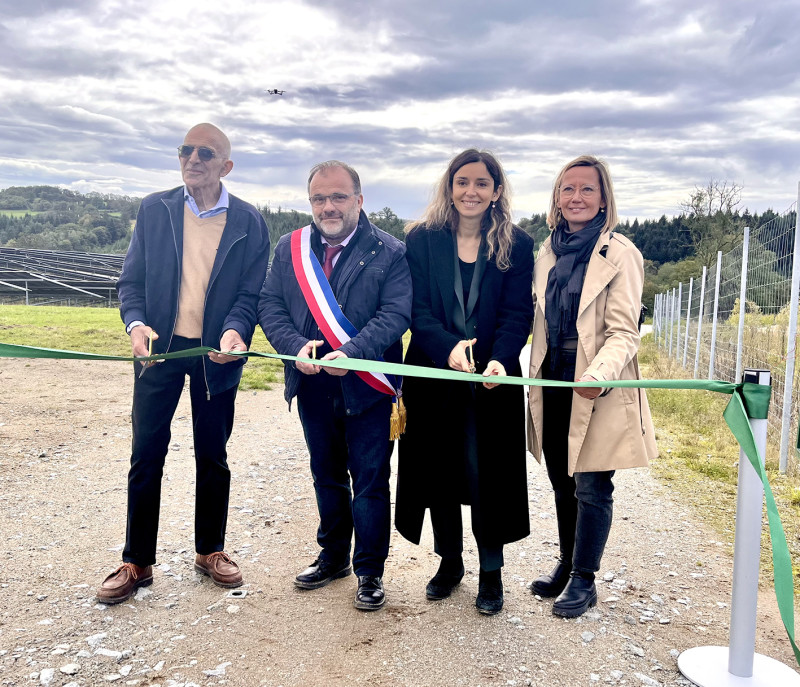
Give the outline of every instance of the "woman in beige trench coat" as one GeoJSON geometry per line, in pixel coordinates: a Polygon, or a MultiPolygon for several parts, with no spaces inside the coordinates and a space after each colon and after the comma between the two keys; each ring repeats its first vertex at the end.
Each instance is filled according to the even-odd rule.
{"type": "Polygon", "coordinates": [[[582,156],[565,165],[555,181],[548,218],[551,234],[541,247],[535,263],[533,285],[535,308],[530,367],[530,377],[571,381],[599,381],[598,387],[575,388],[531,387],[529,397],[528,448],[540,462],[543,454],[555,496],[561,556],[552,572],[533,581],[532,592],[544,597],[554,597],[553,614],[576,618],[597,602],[594,574],[598,571],[612,521],[614,470],[643,466],[658,454],[645,390],[634,388],[602,388],[603,380],[640,379],[637,356],[640,340],[638,327],[643,281],[643,262],[641,254],[627,237],[613,231],[618,221],[612,185],[606,163],[591,156],[582,156]]]}

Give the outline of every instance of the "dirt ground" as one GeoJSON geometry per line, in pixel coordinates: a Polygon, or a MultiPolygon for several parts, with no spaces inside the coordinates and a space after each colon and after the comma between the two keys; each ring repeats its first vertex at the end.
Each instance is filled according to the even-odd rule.
{"type": "MultiPolygon", "coordinates": [[[[732,559],[730,550],[645,470],[618,472],[614,524],[598,581],[599,605],[578,621],[553,617],[550,601],[535,599],[526,586],[533,577],[551,568],[557,553],[554,507],[545,471],[530,459],[529,484],[532,535],[506,548],[506,606],[497,617],[481,617],[474,608],[478,567],[474,542],[466,538],[467,577],[448,601],[428,602],[424,586],[437,567],[428,526],[422,546],[411,545],[394,532],[385,577],[388,601],[382,612],[364,613],[353,608],[355,577],[337,581],[318,591],[296,591],[291,579],[316,557],[316,506],[299,419],[283,402],[282,390],[240,393],[229,461],[233,476],[226,549],[243,567],[246,595],[234,596],[193,572],[194,476],[190,418],[186,393],[177,413],[164,477],[157,567],[154,582],[129,602],[112,608],[94,602],[94,588],[119,562],[124,537],[132,375],[125,363],[0,360],[0,685],[103,685],[109,683],[170,687],[198,685],[482,685],[688,685],[677,669],[677,654],[695,646],[728,645],[732,559]]],[[[756,650],[795,668],[771,589],[763,588],[759,598],[756,650]]]]}

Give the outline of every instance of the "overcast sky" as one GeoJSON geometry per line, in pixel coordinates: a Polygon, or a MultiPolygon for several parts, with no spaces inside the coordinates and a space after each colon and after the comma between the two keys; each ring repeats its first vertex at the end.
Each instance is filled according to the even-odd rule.
{"type": "Polygon", "coordinates": [[[468,146],[490,149],[498,155],[510,177],[516,217],[546,211],[553,178],[564,163],[582,153],[598,154],[609,162],[622,217],[675,215],[693,187],[714,178],[743,184],[743,207],[782,211],[795,201],[800,173],[800,1],[666,0],[631,2],[424,0],[227,0],[223,3],[195,1],[0,0],[0,186],[54,184],[78,190],[141,195],[180,184],[176,149],[191,124],[210,120],[232,139],[234,168],[227,180],[228,189],[251,202],[307,210],[305,179],[312,164],[332,157],[351,163],[361,174],[367,212],[389,206],[404,219],[419,217],[449,159],[468,146]],[[268,89],[286,90],[282,96],[267,94],[268,89]]]}

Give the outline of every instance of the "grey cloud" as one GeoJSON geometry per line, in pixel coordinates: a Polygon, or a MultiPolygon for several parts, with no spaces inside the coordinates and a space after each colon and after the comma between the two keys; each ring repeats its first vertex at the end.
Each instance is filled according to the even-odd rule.
{"type": "MultiPolygon", "coordinates": [[[[353,29],[353,44],[331,48],[348,51],[354,61],[361,60],[360,43],[388,36],[386,50],[410,56],[407,66],[377,77],[341,82],[325,74],[316,82],[285,83],[266,67],[262,83],[243,83],[237,75],[247,63],[246,51],[217,51],[222,39],[209,36],[207,79],[190,79],[190,43],[178,39],[168,60],[151,58],[146,44],[127,52],[124,45],[74,45],[66,36],[59,51],[49,51],[0,25],[0,79],[37,82],[53,104],[70,105],[70,96],[58,96],[58,86],[74,75],[86,75],[101,100],[95,109],[113,114],[122,123],[31,101],[8,99],[0,105],[0,155],[12,158],[74,161],[74,166],[106,163],[114,179],[129,178],[132,187],[141,188],[149,172],[178,169],[174,151],[189,125],[182,112],[219,112],[210,119],[231,134],[235,167],[230,181],[269,189],[303,184],[310,165],[335,156],[366,170],[365,187],[370,211],[388,205],[404,217],[421,212],[434,180],[408,179],[407,167],[443,167],[454,152],[473,145],[493,149],[508,165],[529,171],[531,160],[542,161],[541,168],[513,178],[518,191],[546,191],[559,164],[589,148],[635,178],[620,178],[629,188],[644,189],[645,198],[631,197],[625,211],[662,214],[650,199],[659,188],[675,186],[676,195],[711,176],[731,175],[764,195],[763,180],[796,174],[797,144],[755,132],[752,100],[775,95],[796,96],[800,19],[792,3],[731,1],[701,4],[687,0],[664,3],[609,2],[589,4],[572,0],[556,4],[468,0],[455,5],[419,0],[406,2],[313,0],[308,3],[329,13],[332,29],[353,29]],[[447,98],[465,101],[464,114],[450,125],[432,127],[422,118],[397,128],[357,124],[331,124],[328,114],[376,112],[408,103],[436,108],[447,98]],[[496,115],[471,104],[483,97],[489,102],[501,93],[556,95],[569,92],[588,94],[580,107],[555,103],[496,115]],[[639,107],[617,94],[666,97],[665,102],[639,107]],[[165,96],[146,85],[156,74],[176,89],[165,96]],[[369,170],[383,169],[381,180],[370,185],[369,170]],[[287,89],[285,96],[267,96],[269,88],[287,89]],[[693,20],[701,30],[685,29],[693,20]],[[536,143],[521,138],[536,133],[536,143]]],[[[158,9],[90,2],[34,2],[12,14],[19,19],[75,10],[101,31],[123,15],[157,23],[158,9]]],[[[239,17],[225,15],[220,34],[230,34],[239,17]]],[[[798,128],[797,108],[781,126],[798,128]]],[[[94,105],[84,97],[74,99],[89,110],[94,105]]],[[[73,183],[56,175],[51,183],[73,183]]],[[[308,64],[308,79],[318,66],[308,64]]]]}
{"type": "Polygon", "coordinates": [[[114,79],[125,73],[123,53],[114,49],[76,48],[60,45],[51,49],[43,49],[28,45],[14,37],[9,36],[10,32],[0,27],[0,74],[4,74],[10,78],[20,79],[45,77],[52,78],[67,78],[79,76],[91,76],[102,79],[114,79]]]}
{"type": "Polygon", "coordinates": [[[468,2],[444,9],[425,2],[401,3],[375,2],[353,7],[325,1],[313,3],[339,15],[343,22],[348,15],[373,26],[391,25],[397,49],[425,55],[424,66],[411,65],[388,76],[369,79],[358,93],[344,93],[342,88],[321,89],[317,94],[328,107],[379,107],[408,98],[437,100],[458,95],[491,94],[512,88],[550,94],[571,90],[632,91],[653,96],[679,89],[712,100],[722,100],[736,91],[771,90],[785,86],[787,75],[794,79],[799,31],[791,29],[800,21],[796,12],[788,12],[783,3],[763,3],[754,18],[752,4],[740,1],[699,6],[689,2],[658,4],[604,3],[589,6],[579,2],[554,5],[496,2],[489,17],[484,3],[468,2]],[[780,75],[763,73],[763,63],[772,64],[777,52],[781,63],[780,75]],[[701,36],[677,31],[691,20],[703,28],[701,36]]]}
{"type": "Polygon", "coordinates": [[[62,11],[66,11],[78,13],[93,13],[100,4],[100,0],[35,0],[24,2],[17,0],[0,0],[0,16],[6,19],[26,17],[35,18],[62,11]]]}

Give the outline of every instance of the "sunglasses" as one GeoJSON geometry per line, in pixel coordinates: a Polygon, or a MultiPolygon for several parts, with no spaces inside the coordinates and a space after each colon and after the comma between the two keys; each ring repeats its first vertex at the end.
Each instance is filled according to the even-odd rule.
{"type": "Polygon", "coordinates": [[[216,153],[212,149],[202,146],[182,145],[177,148],[180,157],[190,158],[195,149],[197,149],[198,158],[203,162],[207,162],[216,157],[216,153]]]}

